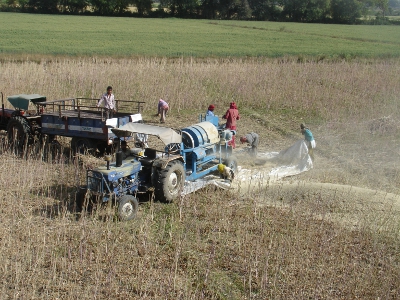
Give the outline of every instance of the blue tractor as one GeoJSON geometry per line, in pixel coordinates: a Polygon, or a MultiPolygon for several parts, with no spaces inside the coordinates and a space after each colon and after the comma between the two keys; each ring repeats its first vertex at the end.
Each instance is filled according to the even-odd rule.
{"type": "Polygon", "coordinates": [[[223,163],[235,171],[237,170],[237,160],[232,154],[232,147],[227,144],[233,136],[230,130],[219,130],[218,123],[218,116],[179,130],[157,126],[138,123],[129,123],[119,128],[112,129],[113,133],[121,139],[140,134],[155,136],[159,138],[165,146],[163,149],[147,148],[143,149],[139,148],[130,149],[130,156],[123,160],[121,151],[116,153],[116,162],[110,163],[111,156],[106,156],[108,165],[87,171],[87,185],[80,190],[80,197],[84,196],[92,201],[94,196],[96,201],[105,202],[111,201],[118,206],[118,215],[121,220],[129,220],[134,218],[137,212],[138,206],[137,195],[143,193],[153,192],[156,200],[163,202],[172,202],[181,195],[186,181],[194,181],[217,171],[218,164],[223,163]]]}

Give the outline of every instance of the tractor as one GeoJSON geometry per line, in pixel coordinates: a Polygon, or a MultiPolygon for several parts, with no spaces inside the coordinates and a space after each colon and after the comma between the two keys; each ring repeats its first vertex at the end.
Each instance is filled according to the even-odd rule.
{"type": "Polygon", "coordinates": [[[121,152],[116,152],[116,159],[114,163],[110,163],[110,157],[106,155],[107,165],[91,170],[87,170],[87,184],[78,191],[77,202],[82,203],[83,197],[92,201],[108,202],[112,200],[118,207],[118,215],[121,220],[129,220],[134,218],[138,209],[137,195],[150,192],[154,193],[155,199],[162,202],[172,202],[181,195],[186,181],[194,181],[217,171],[218,164],[223,163],[235,171],[237,170],[237,160],[232,154],[232,147],[227,144],[232,138],[232,131],[218,129],[218,116],[180,130],[164,127],[131,122],[119,128],[112,129],[113,133],[120,138],[125,138],[140,134],[155,136],[159,138],[165,145],[164,149],[147,148],[143,149],[139,148],[130,149],[132,155],[123,161],[121,152]]]}
{"type": "Polygon", "coordinates": [[[7,138],[12,148],[16,151],[22,151],[23,147],[27,145],[32,145],[40,133],[41,123],[41,113],[43,112],[42,107],[39,106],[38,103],[46,101],[46,97],[36,94],[27,95],[23,94],[8,97],[8,100],[15,109],[6,109],[4,105],[3,93],[1,93],[2,103],[0,114],[0,130],[7,130],[7,138]],[[30,103],[34,105],[36,109],[34,110],[27,110],[30,103]]]}

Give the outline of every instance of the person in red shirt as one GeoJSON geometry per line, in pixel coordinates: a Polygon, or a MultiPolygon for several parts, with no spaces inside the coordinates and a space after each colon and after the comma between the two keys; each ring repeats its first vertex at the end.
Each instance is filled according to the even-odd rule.
{"type": "Polygon", "coordinates": [[[230,103],[230,107],[227,111],[223,117],[223,118],[227,120],[225,127],[227,129],[231,129],[229,130],[235,131],[235,133],[232,137],[232,140],[227,144],[233,147],[234,148],[236,147],[235,140],[235,136],[237,127],[236,125],[236,121],[240,119],[239,111],[238,110],[236,105],[234,101],[230,103]]]}

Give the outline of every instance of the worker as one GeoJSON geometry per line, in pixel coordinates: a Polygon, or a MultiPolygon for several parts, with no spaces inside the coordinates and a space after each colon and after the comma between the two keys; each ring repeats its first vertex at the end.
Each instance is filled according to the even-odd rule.
{"type": "Polygon", "coordinates": [[[122,155],[122,159],[126,159],[129,156],[131,156],[131,152],[129,147],[127,146],[127,142],[124,140],[122,140],[121,143],[121,149],[122,155]]]}
{"type": "Polygon", "coordinates": [[[308,152],[312,160],[314,160],[314,156],[313,149],[317,148],[316,147],[316,143],[312,133],[309,128],[306,127],[304,123],[301,123],[300,125],[301,133],[305,136],[305,140],[308,150],[308,152]]]}
{"type": "Polygon", "coordinates": [[[215,116],[214,113],[215,106],[212,104],[210,105],[209,105],[206,115],[207,116],[215,116]]]}
{"type": "Polygon", "coordinates": [[[235,175],[234,176],[234,171],[230,168],[228,167],[223,164],[218,164],[218,167],[217,167],[220,174],[220,177],[223,179],[227,179],[231,181],[233,180],[235,175]]]}
{"type": "Polygon", "coordinates": [[[232,140],[227,144],[231,146],[232,146],[233,150],[236,146],[235,141],[236,129],[237,129],[236,125],[236,121],[240,119],[239,111],[238,110],[235,102],[230,102],[230,107],[227,111],[223,117],[223,118],[227,120],[225,127],[226,129],[230,129],[233,133],[232,140]]]}
{"type": "Polygon", "coordinates": [[[257,133],[251,132],[240,138],[240,141],[243,145],[243,143],[247,143],[250,147],[251,145],[251,149],[250,151],[252,156],[255,157],[257,156],[259,141],[259,137],[257,133]]]}
{"type": "Polygon", "coordinates": [[[165,123],[166,117],[166,115],[169,109],[169,106],[167,102],[162,99],[159,99],[158,108],[158,115],[160,118],[160,123],[165,123]]]}
{"type": "Polygon", "coordinates": [[[104,100],[104,107],[107,119],[111,119],[116,111],[115,106],[115,102],[114,95],[112,92],[113,88],[110,86],[107,87],[107,92],[102,95],[98,102],[96,106],[99,107],[104,100]]]}

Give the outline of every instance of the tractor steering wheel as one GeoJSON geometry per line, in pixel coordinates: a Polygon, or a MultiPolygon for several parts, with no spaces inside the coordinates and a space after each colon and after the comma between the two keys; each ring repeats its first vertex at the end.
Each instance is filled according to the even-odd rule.
{"type": "Polygon", "coordinates": [[[172,144],[168,144],[167,148],[167,152],[170,153],[172,153],[180,151],[181,147],[181,144],[179,143],[170,143],[172,144]]]}

